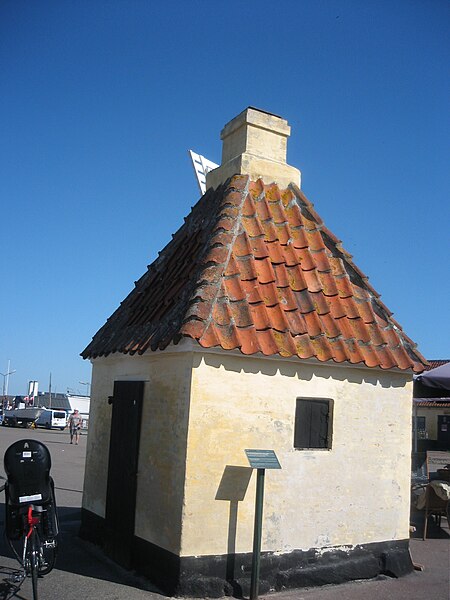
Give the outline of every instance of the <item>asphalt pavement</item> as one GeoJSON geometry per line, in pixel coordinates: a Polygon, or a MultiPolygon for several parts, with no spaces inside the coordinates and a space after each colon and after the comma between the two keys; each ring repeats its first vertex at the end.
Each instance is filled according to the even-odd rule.
{"type": "MultiPolygon", "coordinates": [[[[167,597],[162,595],[144,579],[124,570],[105,557],[97,547],[78,538],[86,448],[86,435],[82,435],[79,446],[70,445],[68,431],[48,431],[44,429],[29,430],[0,427],[0,481],[5,478],[2,458],[8,446],[16,440],[26,438],[37,439],[47,445],[52,457],[52,473],[55,483],[60,525],[59,552],[56,567],[52,572],[39,580],[40,600],[163,600],[167,597]]],[[[411,540],[411,553],[414,562],[424,567],[400,579],[386,578],[325,587],[283,591],[259,596],[262,600],[450,600],[450,532],[447,521],[443,518],[441,529],[431,523],[429,530],[429,537],[425,542],[421,538],[422,526],[421,519],[417,516],[417,530],[411,540]]],[[[0,599],[32,600],[31,582],[26,579],[17,590],[11,583],[11,574],[19,567],[2,537],[0,544],[0,599]]],[[[0,521],[4,519],[4,497],[0,497],[0,521]]]]}

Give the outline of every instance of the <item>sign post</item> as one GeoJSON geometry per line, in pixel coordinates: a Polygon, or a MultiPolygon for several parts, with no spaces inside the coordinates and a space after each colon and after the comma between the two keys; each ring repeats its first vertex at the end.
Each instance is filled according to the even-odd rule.
{"type": "Polygon", "coordinates": [[[281,469],[280,464],[273,450],[246,449],[245,452],[250,465],[252,468],[257,470],[254,528],[253,549],[251,578],[250,595],[250,600],[257,600],[259,587],[260,559],[262,531],[263,508],[264,494],[265,469],[281,469]]]}

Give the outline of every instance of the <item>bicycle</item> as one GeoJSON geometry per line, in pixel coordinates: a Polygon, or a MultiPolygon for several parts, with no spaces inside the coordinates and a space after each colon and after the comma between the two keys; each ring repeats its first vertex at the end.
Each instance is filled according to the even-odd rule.
{"type": "Polygon", "coordinates": [[[45,445],[35,440],[20,440],[10,446],[5,453],[4,463],[7,480],[4,486],[5,494],[5,534],[9,547],[22,567],[15,579],[15,583],[20,585],[26,577],[31,578],[33,595],[33,600],[38,600],[38,578],[47,574],[54,568],[57,552],[58,523],[53,480],[50,476],[51,459],[49,451],[45,445]]]}

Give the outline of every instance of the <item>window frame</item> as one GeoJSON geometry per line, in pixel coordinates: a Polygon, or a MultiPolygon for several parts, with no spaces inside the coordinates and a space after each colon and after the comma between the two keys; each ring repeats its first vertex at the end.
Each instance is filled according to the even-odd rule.
{"type": "Polygon", "coordinates": [[[427,439],[427,417],[423,415],[413,415],[412,427],[412,431],[413,437],[417,435],[417,439],[427,439]],[[423,422],[423,427],[419,427],[419,423],[422,424],[423,422]]]}

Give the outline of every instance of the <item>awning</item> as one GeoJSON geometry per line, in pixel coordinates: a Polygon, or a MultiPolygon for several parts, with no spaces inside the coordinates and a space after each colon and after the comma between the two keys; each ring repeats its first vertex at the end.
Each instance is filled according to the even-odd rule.
{"type": "Polygon", "coordinates": [[[422,384],[434,388],[438,388],[446,390],[450,390],[450,362],[449,362],[436,368],[423,373],[414,378],[422,384]]]}

